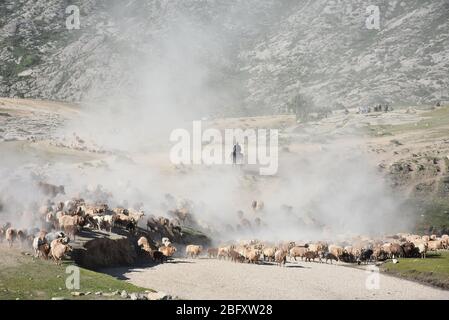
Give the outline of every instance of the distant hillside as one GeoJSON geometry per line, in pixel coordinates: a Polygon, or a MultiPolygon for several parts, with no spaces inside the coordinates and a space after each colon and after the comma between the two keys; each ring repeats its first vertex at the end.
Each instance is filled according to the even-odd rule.
{"type": "MultiPolygon", "coordinates": [[[[136,96],[148,91],[161,92],[175,101],[183,101],[188,106],[200,103],[218,110],[258,113],[277,111],[299,92],[312,96],[317,103],[331,106],[340,103],[350,106],[380,101],[398,104],[430,104],[440,100],[448,100],[449,42],[449,0],[372,1],[290,0],[212,0],[208,1],[186,0],[121,1],[117,0],[3,0],[0,7],[0,96],[43,98],[68,101],[82,101],[88,98],[101,98],[110,94],[136,96]],[[381,30],[368,30],[365,26],[366,7],[375,4],[380,6],[381,30]],[[67,30],[65,24],[68,14],[64,11],[72,3],[80,7],[81,30],[67,30]]],[[[142,99],[150,100],[154,98],[143,95],[142,99]]]]}

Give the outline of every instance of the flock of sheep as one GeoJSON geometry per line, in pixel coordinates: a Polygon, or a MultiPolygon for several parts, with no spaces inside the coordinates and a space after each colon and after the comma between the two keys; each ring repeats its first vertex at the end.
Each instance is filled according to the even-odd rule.
{"type": "Polygon", "coordinates": [[[42,257],[46,259],[51,257],[59,264],[64,255],[73,249],[69,244],[71,239],[75,240],[76,235],[84,228],[103,230],[107,230],[111,231],[113,227],[123,228],[131,232],[135,231],[138,221],[143,217],[144,213],[133,209],[116,208],[111,210],[105,205],[88,205],[81,199],[74,199],[64,202],[60,202],[56,204],[50,201],[35,210],[38,212],[41,228],[21,229],[16,229],[8,222],[0,227],[0,243],[5,239],[11,248],[17,240],[22,248],[27,247],[33,249],[36,257],[42,257]]]}
{"type": "MultiPolygon", "coordinates": [[[[288,257],[291,261],[300,258],[306,261],[333,262],[366,263],[401,257],[418,257],[425,258],[428,251],[448,250],[449,246],[449,235],[432,235],[426,236],[400,233],[395,235],[376,238],[360,236],[344,241],[334,243],[330,241],[269,243],[264,241],[252,240],[205,248],[198,244],[190,244],[186,246],[185,253],[186,257],[196,258],[202,255],[206,255],[210,258],[225,259],[236,262],[259,263],[265,261],[278,263],[280,266],[285,265],[288,257]]],[[[136,232],[138,222],[143,218],[144,214],[140,207],[127,209],[120,207],[110,209],[107,204],[87,204],[82,198],[75,198],[64,202],[54,203],[49,200],[37,210],[41,228],[26,229],[14,229],[9,222],[0,228],[0,243],[5,239],[12,248],[14,241],[19,240],[21,247],[25,245],[34,249],[35,257],[53,258],[58,264],[66,253],[71,251],[70,239],[74,240],[78,232],[84,228],[103,230],[111,232],[113,228],[127,230],[129,234],[138,237],[141,233],[136,232]]],[[[173,220],[162,217],[157,218],[153,216],[148,217],[146,224],[147,230],[146,236],[142,236],[137,240],[137,245],[143,254],[147,255],[156,262],[162,263],[175,255],[177,249],[172,242],[178,242],[182,234],[182,225],[192,217],[188,209],[179,208],[172,212],[173,220]],[[159,244],[153,240],[155,235],[163,238],[159,244]],[[148,240],[147,235],[152,233],[153,237],[148,240]],[[170,239],[164,235],[169,235],[170,239]]],[[[252,208],[256,211],[263,209],[263,202],[253,201],[252,208]]],[[[61,187],[54,186],[55,190],[50,190],[53,197],[59,192],[61,187]]]]}
{"type": "MultiPolygon", "coordinates": [[[[350,240],[335,244],[320,241],[318,242],[298,244],[294,242],[283,242],[276,245],[271,243],[256,240],[242,241],[217,247],[210,247],[204,250],[203,246],[191,244],[186,246],[185,257],[196,258],[202,255],[211,258],[223,259],[235,262],[250,263],[274,262],[281,266],[285,265],[288,259],[297,261],[297,257],[304,261],[309,262],[317,260],[321,262],[332,263],[333,261],[359,264],[380,261],[397,258],[416,257],[425,258],[428,251],[449,250],[449,235],[435,236],[437,235],[423,236],[411,234],[400,233],[395,235],[384,237],[380,239],[372,239],[368,237],[356,237],[350,240]]],[[[173,255],[177,250],[167,237],[162,239],[162,245],[157,249],[152,249],[144,236],[138,240],[138,246],[142,248],[154,261],[162,263],[173,255]]]]}

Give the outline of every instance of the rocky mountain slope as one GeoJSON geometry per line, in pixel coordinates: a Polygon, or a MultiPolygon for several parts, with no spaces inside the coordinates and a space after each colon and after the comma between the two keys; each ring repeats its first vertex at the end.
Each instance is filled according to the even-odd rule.
{"type": "Polygon", "coordinates": [[[372,1],[362,0],[345,1],[331,0],[308,1],[242,0],[175,1],[161,0],[146,1],[90,0],[4,0],[0,5],[0,96],[29,97],[80,102],[90,98],[100,98],[112,94],[149,97],[141,94],[149,88],[193,105],[200,96],[207,95],[203,103],[217,109],[232,111],[246,109],[254,113],[279,110],[297,93],[309,94],[317,103],[333,106],[340,103],[350,106],[381,101],[397,104],[432,104],[439,100],[448,100],[449,38],[449,0],[372,1]],[[368,30],[365,25],[367,7],[374,4],[380,7],[380,30],[368,30]],[[68,5],[77,5],[80,10],[80,29],[67,30],[66,24],[68,5]]]}

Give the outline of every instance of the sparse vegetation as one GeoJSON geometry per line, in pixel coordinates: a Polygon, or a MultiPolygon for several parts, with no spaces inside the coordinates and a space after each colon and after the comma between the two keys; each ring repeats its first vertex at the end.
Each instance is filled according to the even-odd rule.
{"type": "Polygon", "coordinates": [[[142,292],[149,289],[141,288],[115,278],[111,276],[81,268],[80,286],[80,290],[72,289],[74,290],[67,289],[65,283],[67,275],[64,270],[72,262],[65,262],[62,266],[57,266],[53,261],[46,261],[39,259],[34,259],[30,256],[24,255],[15,250],[5,249],[0,248],[2,258],[0,261],[0,300],[29,299],[45,300],[54,297],[60,297],[72,299],[119,299],[120,295],[108,296],[97,296],[94,292],[112,293],[110,292],[125,290],[128,292],[142,292]],[[79,291],[84,293],[91,292],[91,295],[75,296],[70,295],[75,291],[79,291]]]}
{"type": "Polygon", "coordinates": [[[429,254],[426,259],[414,258],[408,258],[400,259],[399,263],[395,264],[389,262],[382,266],[382,270],[390,274],[402,277],[408,279],[440,287],[445,289],[449,289],[449,252],[445,251],[437,254],[429,254]]]}

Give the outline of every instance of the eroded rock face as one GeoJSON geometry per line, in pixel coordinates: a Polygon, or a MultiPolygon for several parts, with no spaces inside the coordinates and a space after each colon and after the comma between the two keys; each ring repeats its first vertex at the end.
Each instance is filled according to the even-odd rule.
{"type": "Polygon", "coordinates": [[[128,266],[132,265],[136,258],[136,252],[134,247],[129,240],[125,238],[121,239],[116,239],[100,238],[98,239],[94,239],[89,241],[84,244],[83,248],[74,250],[73,257],[76,263],[86,268],[92,269],[96,269],[109,267],[128,266]]]}
{"type": "Polygon", "coordinates": [[[0,3],[0,94],[5,96],[43,98],[55,100],[80,101],[86,98],[104,98],[104,91],[113,92],[119,88],[126,92],[134,89],[144,59],[152,52],[158,57],[161,44],[180,45],[170,37],[179,29],[192,28],[199,37],[189,37],[183,54],[199,49],[192,57],[201,59],[207,67],[207,73],[220,80],[220,89],[227,92],[227,87],[237,90],[241,101],[254,110],[281,108],[296,92],[301,91],[318,99],[317,103],[351,106],[379,101],[418,104],[432,103],[438,100],[448,100],[447,57],[448,3],[444,0],[375,1],[367,0],[336,1],[318,0],[311,2],[307,0],[288,1],[264,0],[197,1],[193,0],[161,1],[134,1],[124,5],[122,0],[88,0],[75,2],[80,8],[80,30],[67,30],[65,25],[67,1],[59,0],[5,0],[0,3]],[[365,27],[366,10],[372,4],[380,7],[380,30],[372,30],[365,27]],[[230,76],[232,80],[228,85],[221,80],[230,76]],[[124,83],[130,83],[127,88],[116,87],[124,83]]]}

